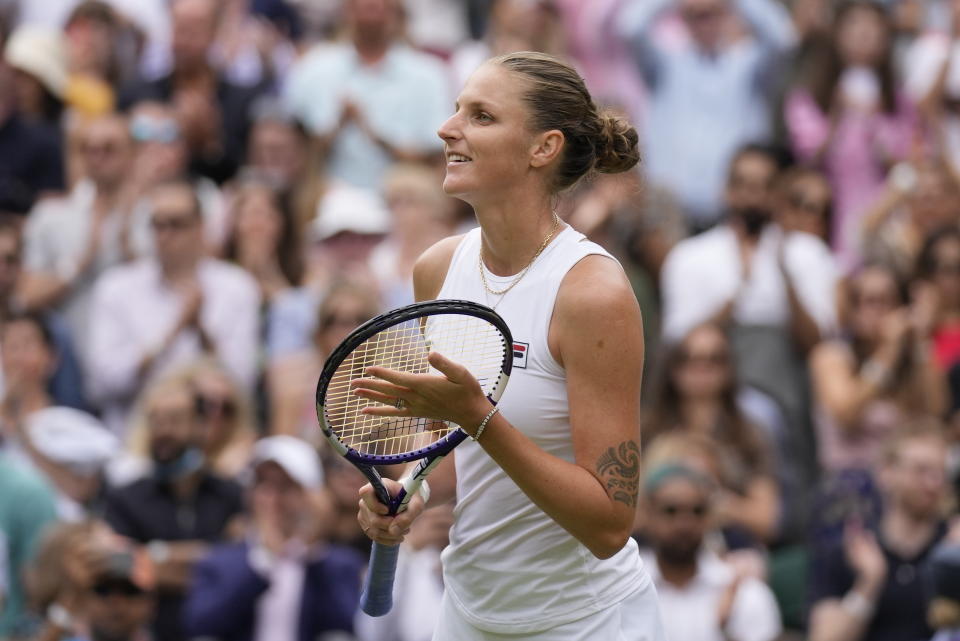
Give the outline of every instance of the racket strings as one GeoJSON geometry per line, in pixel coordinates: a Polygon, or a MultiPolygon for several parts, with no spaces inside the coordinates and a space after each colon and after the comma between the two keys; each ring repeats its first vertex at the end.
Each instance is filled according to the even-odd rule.
{"type": "Polygon", "coordinates": [[[505,352],[508,348],[500,332],[488,322],[471,316],[455,314],[439,314],[420,319],[412,319],[387,328],[358,345],[341,363],[332,377],[327,391],[325,409],[327,422],[342,442],[360,453],[385,456],[404,454],[424,448],[439,440],[458,427],[452,423],[419,417],[381,417],[363,414],[362,409],[382,404],[355,395],[349,383],[358,378],[362,378],[367,367],[376,366],[413,374],[439,373],[430,366],[427,357],[430,351],[435,351],[464,366],[479,382],[485,394],[490,394],[498,383],[505,352]]]}

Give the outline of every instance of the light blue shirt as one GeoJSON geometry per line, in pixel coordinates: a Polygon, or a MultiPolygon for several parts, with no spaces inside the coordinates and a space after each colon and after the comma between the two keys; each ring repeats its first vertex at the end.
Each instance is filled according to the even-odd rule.
{"type": "MultiPolygon", "coordinates": [[[[292,68],[284,94],[285,104],[314,132],[320,135],[330,134],[339,122],[344,102],[349,99],[357,105],[373,130],[391,145],[423,152],[439,150],[443,145],[436,131],[452,112],[453,100],[447,74],[440,60],[402,45],[392,46],[383,60],[374,65],[363,65],[352,44],[318,45],[292,68]]],[[[362,188],[379,189],[384,174],[392,163],[391,157],[352,122],[344,128],[333,142],[328,168],[330,175],[362,188]]]]}
{"type": "Polygon", "coordinates": [[[667,188],[678,198],[693,221],[702,224],[714,222],[721,212],[721,200],[730,158],[744,143],[765,141],[770,134],[769,76],[779,58],[794,42],[794,34],[788,13],[773,0],[737,0],[733,4],[752,31],[752,38],[737,42],[710,56],[692,43],[669,48],[656,41],[651,32],[658,18],[676,0],[632,0],[620,11],[616,27],[632,51],[650,92],[649,114],[645,124],[646,168],[651,179],[667,188]]]}

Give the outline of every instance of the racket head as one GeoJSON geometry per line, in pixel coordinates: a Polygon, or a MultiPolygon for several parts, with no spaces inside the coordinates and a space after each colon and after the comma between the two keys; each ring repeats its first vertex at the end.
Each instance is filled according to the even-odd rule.
{"type": "Polygon", "coordinates": [[[383,404],[354,395],[349,382],[365,377],[364,370],[370,366],[379,366],[410,373],[437,373],[426,360],[429,351],[436,351],[467,368],[477,379],[488,398],[495,404],[502,394],[512,370],[512,337],[506,323],[493,309],[474,302],[457,300],[437,300],[412,304],[375,317],[354,330],[328,357],[317,384],[316,405],[318,420],[324,435],[336,451],[358,465],[378,465],[406,462],[419,459],[431,454],[445,454],[467,437],[466,433],[454,423],[416,417],[379,417],[360,413],[363,408],[383,404]]]}

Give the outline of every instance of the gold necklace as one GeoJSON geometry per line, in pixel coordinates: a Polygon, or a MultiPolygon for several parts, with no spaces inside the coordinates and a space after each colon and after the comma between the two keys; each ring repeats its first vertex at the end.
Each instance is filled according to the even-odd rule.
{"type": "Polygon", "coordinates": [[[485,270],[482,253],[482,241],[480,250],[478,254],[478,265],[483,285],[487,293],[498,296],[503,295],[510,291],[524,276],[548,244],[559,228],[561,220],[555,211],[553,212],[554,224],[550,232],[543,240],[536,252],[524,268],[523,268],[515,279],[511,281],[507,287],[501,290],[495,290],[490,287],[485,274],[485,270]]]}

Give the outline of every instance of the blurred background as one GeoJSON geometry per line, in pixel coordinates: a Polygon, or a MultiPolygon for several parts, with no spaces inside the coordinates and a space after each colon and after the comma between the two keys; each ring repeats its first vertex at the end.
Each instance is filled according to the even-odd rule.
{"type": "Polygon", "coordinates": [[[636,171],[583,181],[559,200],[560,216],[621,259],[643,310],[646,342],[642,492],[635,530],[673,641],[922,641],[960,639],[960,534],[955,496],[960,480],[960,0],[0,0],[0,639],[115,641],[247,640],[428,641],[443,589],[438,562],[453,517],[451,504],[430,508],[407,539],[399,573],[400,603],[382,620],[357,615],[359,586],[369,547],[355,520],[360,473],[325,450],[318,435],[312,393],[324,358],[354,327],[381,311],[412,302],[412,263],[433,242],[475,225],[470,208],[442,194],[443,144],[436,134],[469,74],[488,57],[521,49],[563,56],[579,70],[599,105],[627,116],[641,133],[642,161],[636,171]]]}

